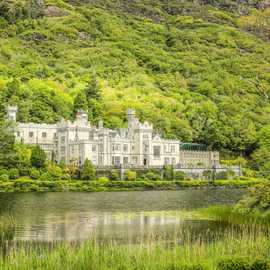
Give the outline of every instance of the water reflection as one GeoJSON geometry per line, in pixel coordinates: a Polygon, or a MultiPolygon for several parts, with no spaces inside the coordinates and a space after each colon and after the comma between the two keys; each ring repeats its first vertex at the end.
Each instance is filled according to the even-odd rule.
{"type": "Polygon", "coordinates": [[[139,242],[143,240],[159,238],[180,240],[204,238],[210,239],[214,236],[222,235],[228,224],[207,220],[202,220],[193,218],[188,219],[178,211],[182,209],[202,207],[214,204],[231,204],[240,198],[244,191],[238,190],[205,190],[201,191],[195,190],[180,191],[144,192],[88,193],[82,193],[6,194],[0,195],[1,214],[9,212],[14,216],[16,223],[15,231],[13,237],[13,241],[32,241],[45,242],[66,240],[71,241],[79,241],[87,239],[94,239],[101,241],[139,242]]]}

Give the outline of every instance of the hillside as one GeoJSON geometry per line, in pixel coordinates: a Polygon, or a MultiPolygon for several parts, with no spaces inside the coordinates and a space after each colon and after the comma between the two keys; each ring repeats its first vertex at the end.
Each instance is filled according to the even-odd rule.
{"type": "MultiPolygon", "coordinates": [[[[19,121],[54,122],[63,116],[71,118],[73,111],[73,100],[86,86],[91,77],[95,76],[102,93],[97,105],[107,126],[125,125],[125,112],[128,107],[135,107],[141,119],[147,119],[153,122],[156,128],[169,137],[177,137],[183,140],[205,143],[218,149],[250,155],[258,146],[258,135],[262,127],[270,124],[270,108],[269,104],[270,86],[270,26],[268,1],[249,1],[247,5],[239,1],[167,1],[163,0],[111,1],[50,0],[46,1],[22,0],[18,1],[2,0],[0,6],[0,89],[2,104],[15,103],[19,106],[19,121]]],[[[95,115],[93,121],[100,115],[95,115]]]]}

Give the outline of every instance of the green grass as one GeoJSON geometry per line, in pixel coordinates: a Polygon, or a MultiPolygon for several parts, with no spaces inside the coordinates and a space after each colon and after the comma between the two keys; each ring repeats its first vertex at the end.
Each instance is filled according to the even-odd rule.
{"type": "MultiPolygon", "coordinates": [[[[199,269],[215,270],[220,262],[229,259],[236,261],[243,261],[248,265],[259,259],[267,261],[270,257],[270,241],[267,235],[257,227],[251,230],[244,226],[237,235],[233,230],[227,232],[226,236],[220,240],[213,239],[213,242],[203,242],[199,237],[197,242],[188,241],[181,245],[176,237],[174,242],[165,244],[164,239],[150,239],[146,242],[142,242],[136,245],[122,245],[112,242],[104,244],[98,243],[94,241],[87,241],[79,245],[70,243],[56,244],[48,248],[39,246],[27,248],[22,246],[10,248],[10,253],[0,256],[0,269],[5,270],[28,270],[32,269],[53,270],[63,269],[68,270],[135,270],[166,270],[199,269]]],[[[231,270],[238,270],[238,268],[231,268],[231,270]]]]}
{"type": "Polygon", "coordinates": [[[195,213],[203,215],[202,216],[202,217],[214,219],[221,221],[224,221],[236,224],[270,224],[270,210],[262,212],[263,211],[255,210],[251,211],[248,213],[241,213],[240,209],[236,209],[235,207],[231,206],[227,206],[223,205],[225,206],[211,206],[207,208],[204,208],[196,210],[195,213]]]}

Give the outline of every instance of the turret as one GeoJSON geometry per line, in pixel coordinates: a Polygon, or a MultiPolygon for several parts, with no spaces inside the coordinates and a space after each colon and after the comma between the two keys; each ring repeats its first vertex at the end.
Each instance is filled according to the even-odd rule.
{"type": "Polygon", "coordinates": [[[135,121],[136,117],[135,110],[130,108],[129,108],[127,112],[128,120],[128,127],[131,128],[132,128],[133,124],[135,121]]]}
{"type": "Polygon", "coordinates": [[[88,117],[87,112],[86,112],[83,110],[79,110],[76,115],[76,122],[81,123],[79,124],[87,125],[88,123],[88,117]]]}
{"type": "Polygon", "coordinates": [[[17,122],[16,121],[16,117],[18,109],[17,106],[10,106],[10,104],[7,108],[7,119],[13,121],[17,122]]]}

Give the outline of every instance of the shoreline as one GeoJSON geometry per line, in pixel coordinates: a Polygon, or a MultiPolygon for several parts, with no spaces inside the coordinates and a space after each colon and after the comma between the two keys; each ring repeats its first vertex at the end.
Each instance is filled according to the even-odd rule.
{"type": "Polygon", "coordinates": [[[23,178],[11,181],[0,182],[0,193],[37,192],[103,192],[126,191],[134,191],[169,190],[208,189],[242,189],[251,187],[264,182],[265,180],[261,179],[251,180],[217,180],[211,184],[209,181],[201,180],[175,181],[111,181],[107,182],[91,181],[67,180],[45,181],[34,180],[23,178]]]}

